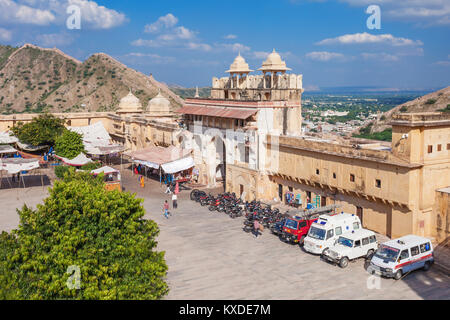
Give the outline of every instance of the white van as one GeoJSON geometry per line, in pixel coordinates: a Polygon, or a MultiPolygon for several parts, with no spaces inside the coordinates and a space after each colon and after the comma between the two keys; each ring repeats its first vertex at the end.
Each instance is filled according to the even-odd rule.
{"type": "Polygon", "coordinates": [[[434,261],[432,242],[426,238],[414,235],[408,235],[397,239],[391,240],[381,245],[372,258],[367,271],[372,274],[376,274],[387,277],[391,277],[397,280],[401,279],[404,274],[417,269],[422,268],[426,271],[428,270],[434,261]]]}
{"type": "Polygon", "coordinates": [[[331,246],[333,246],[338,237],[352,232],[352,231],[361,229],[361,222],[358,216],[351,214],[342,212],[341,214],[329,215],[321,215],[318,220],[318,221],[312,224],[307,236],[304,241],[304,249],[308,252],[315,254],[321,254],[331,246]]]}
{"type": "Polygon", "coordinates": [[[353,260],[362,257],[371,258],[374,252],[378,249],[378,245],[375,233],[372,231],[365,229],[360,229],[339,237],[335,244],[328,249],[324,250],[323,254],[323,258],[331,262],[338,264],[342,268],[346,268],[350,260],[353,260]]]}

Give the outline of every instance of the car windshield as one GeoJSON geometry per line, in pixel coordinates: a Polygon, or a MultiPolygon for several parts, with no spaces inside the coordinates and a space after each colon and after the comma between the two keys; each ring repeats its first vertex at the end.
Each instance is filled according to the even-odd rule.
{"type": "Polygon", "coordinates": [[[353,247],[353,240],[348,239],[344,237],[339,237],[338,242],[339,244],[349,247],[353,247]]]}
{"type": "Polygon", "coordinates": [[[296,230],[298,225],[298,222],[294,220],[288,219],[286,221],[285,227],[296,230]]]}
{"type": "Polygon", "coordinates": [[[399,254],[399,250],[388,246],[382,245],[377,251],[375,255],[377,257],[381,259],[393,262],[395,261],[399,254]]]}
{"type": "Polygon", "coordinates": [[[326,231],[323,229],[322,229],[315,227],[311,227],[309,231],[308,236],[312,237],[312,238],[320,240],[324,240],[326,231]]]}

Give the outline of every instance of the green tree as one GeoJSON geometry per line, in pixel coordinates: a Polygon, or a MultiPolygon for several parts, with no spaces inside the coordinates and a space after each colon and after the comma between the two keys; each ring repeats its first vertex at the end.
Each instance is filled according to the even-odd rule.
{"type": "Polygon", "coordinates": [[[56,138],[55,145],[55,151],[57,155],[65,158],[72,159],[79,155],[81,153],[85,151],[82,136],[76,132],[65,129],[62,135],[56,138]]]}
{"type": "Polygon", "coordinates": [[[157,252],[155,238],[160,230],[154,221],[143,219],[145,211],[142,205],[142,200],[129,193],[114,191],[106,191],[102,181],[103,177],[94,178],[88,174],[69,171],[62,180],[56,181],[47,199],[34,211],[26,206],[18,211],[20,218],[20,227],[9,234],[4,232],[0,237],[0,299],[160,299],[169,292],[165,280],[167,268],[163,252],[157,252]],[[69,288],[66,283],[72,275],[67,273],[69,266],[77,266],[80,271],[80,288],[69,288]]]}
{"type": "Polygon", "coordinates": [[[53,146],[57,137],[63,133],[65,129],[64,124],[64,120],[56,117],[50,114],[44,114],[37,117],[33,118],[31,122],[25,124],[22,122],[20,122],[11,129],[13,133],[21,142],[30,144],[34,146],[48,145],[53,146]]]}

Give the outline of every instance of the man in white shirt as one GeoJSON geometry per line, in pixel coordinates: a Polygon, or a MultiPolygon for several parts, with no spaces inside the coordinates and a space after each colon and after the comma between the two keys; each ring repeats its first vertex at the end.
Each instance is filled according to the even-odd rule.
{"type": "Polygon", "coordinates": [[[173,205],[173,209],[177,209],[177,197],[176,193],[173,193],[172,197],[173,205]]]}

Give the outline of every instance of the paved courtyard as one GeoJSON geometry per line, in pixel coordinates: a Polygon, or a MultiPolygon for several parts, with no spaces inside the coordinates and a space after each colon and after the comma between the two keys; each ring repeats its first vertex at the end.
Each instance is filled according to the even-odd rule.
{"type": "MultiPolygon", "coordinates": [[[[125,188],[143,198],[147,216],[157,222],[161,230],[158,240],[158,250],[166,250],[166,259],[169,267],[168,278],[170,289],[167,299],[193,299],[204,300],[227,299],[426,299],[450,299],[450,277],[433,266],[429,272],[416,271],[410,274],[400,281],[379,278],[379,289],[368,289],[369,274],[364,270],[364,260],[359,260],[350,264],[347,269],[342,269],[320,260],[319,256],[314,256],[302,251],[298,246],[285,244],[266,230],[262,236],[257,238],[242,231],[242,217],[234,220],[221,213],[210,213],[207,209],[189,200],[189,191],[183,191],[179,197],[179,210],[171,210],[173,216],[167,220],[162,214],[162,205],[165,199],[170,200],[170,195],[163,194],[164,189],[157,181],[149,180],[143,190],[138,185],[137,178],[128,171],[122,173],[125,188]]],[[[10,230],[18,225],[18,219],[15,209],[25,204],[34,206],[45,197],[42,187],[36,187],[25,190],[0,190],[0,199],[2,206],[0,213],[0,231],[10,230]]],[[[377,284],[369,281],[373,287],[377,284]]]]}

